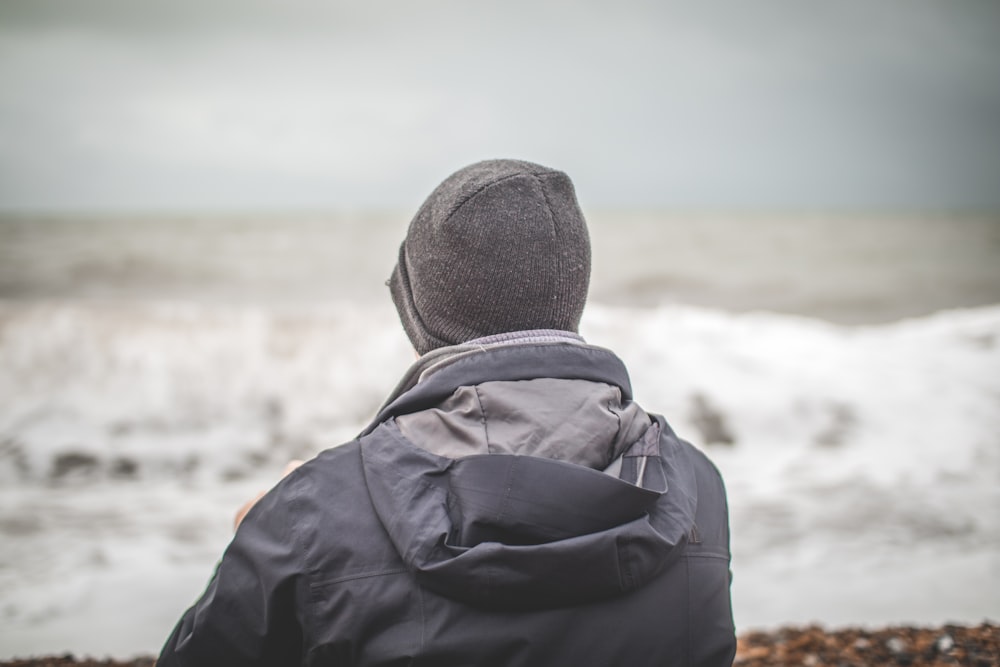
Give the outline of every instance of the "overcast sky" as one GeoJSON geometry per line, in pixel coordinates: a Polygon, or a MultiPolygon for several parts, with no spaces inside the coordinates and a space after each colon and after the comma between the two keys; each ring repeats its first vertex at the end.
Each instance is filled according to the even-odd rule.
{"type": "Polygon", "coordinates": [[[910,0],[552,1],[387,0],[311,2],[239,0],[101,1],[1,0],[0,5],[0,209],[235,210],[413,209],[448,172],[486,157],[520,157],[564,169],[573,177],[585,207],[727,211],[1000,211],[1000,2],[910,0]]]}

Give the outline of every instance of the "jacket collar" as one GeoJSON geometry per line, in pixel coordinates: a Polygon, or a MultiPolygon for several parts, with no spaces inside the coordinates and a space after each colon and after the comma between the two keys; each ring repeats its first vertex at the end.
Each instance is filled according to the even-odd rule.
{"type": "Polygon", "coordinates": [[[464,345],[438,350],[423,356],[411,367],[370,424],[363,430],[362,435],[368,434],[380,424],[395,416],[433,407],[452,394],[458,387],[475,385],[490,381],[513,381],[543,378],[588,380],[618,386],[624,401],[632,400],[631,384],[624,363],[612,352],[604,348],[584,344],[576,340],[540,342],[514,341],[489,346],[464,345]]]}

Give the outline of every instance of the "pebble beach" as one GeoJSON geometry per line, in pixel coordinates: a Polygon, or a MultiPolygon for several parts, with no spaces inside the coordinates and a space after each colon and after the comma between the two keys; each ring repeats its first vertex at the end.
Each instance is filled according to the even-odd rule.
{"type": "MultiPolygon", "coordinates": [[[[826,630],[819,626],[799,628],[789,627],[767,632],[747,632],[739,637],[735,665],[742,667],[789,666],[822,667],[888,666],[927,667],[961,666],[966,667],[994,667],[1000,664],[1000,625],[986,622],[976,626],[947,625],[930,628],[896,626],[873,630],[854,628],[826,630]]],[[[100,660],[65,655],[10,660],[0,663],[0,667],[152,667],[156,661],[151,657],[139,657],[123,661],[108,659],[100,660]]]]}

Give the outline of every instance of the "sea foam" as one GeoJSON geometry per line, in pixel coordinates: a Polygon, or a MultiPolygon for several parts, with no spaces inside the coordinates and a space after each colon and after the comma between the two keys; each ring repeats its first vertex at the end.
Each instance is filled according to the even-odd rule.
{"type": "MultiPolygon", "coordinates": [[[[263,461],[310,454],[348,438],[365,424],[413,357],[392,310],[349,303],[297,309],[166,304],[0,304],[0,435],[0,473],[5,481],[34,483],[69,476],[169,476],[197,473],[229,477],[250,475],[263,461]]],[[[875,480],[922,479],[966,470],[996,449],[1000,384],[1000,307],[955,311],[883,326],[843,327],[801,317],[760,313],[738,314],[679,305],[652,308],[616,308],[592,305],[581,327],[589,342],[616,350],[629,367],[638,402],[663,415],[693,443],[724,451],[750,451],[791,464],[804,458],[833,459],[875,480]]],[[[834,474],[825,463],[814,475],[834,474]]]]}
{"type": "MultiPolygon", "coordinates": [[[[60,650],[152,651],[186,604],[198,594],[228,538],[231,515],[243,498],[272,483],[288,458],[305,458],[350,439],[368,421],[414,357],[391,308],[339,302],[306,307],[214,306],[185,303],[91,303],[79,302],[0,303],[0,597],[5,600],[0,653],[60,650]]],[[[734,603],[739,627],[817,620],[829,623],[978,620],[997,611],[1000,491],[1000,306],[947,312],[886,325],[845,327],[801,317],[763,313],[736,314],[684,305],[631,308],[591,305],[581,328],[589,342],[616,350],[630,370],[637,402],[666,417],[679,434],[707,451],[729,485],[734,551],[734,603]],[[926,583],[946,571],[947,587],[926,583]]]]}

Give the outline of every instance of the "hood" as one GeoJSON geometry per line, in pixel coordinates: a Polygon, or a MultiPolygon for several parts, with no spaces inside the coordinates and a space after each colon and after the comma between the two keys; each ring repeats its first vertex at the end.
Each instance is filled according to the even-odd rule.
{"type": "Polygon", "coordinates": [[[579,344],[518,344],[463,352],[392,399],[361,438],[363,468],[372,503],[400,556],[424,586],[440,594],[483,608],[532,609],[571,605],[613,597],[637,589],[661,572],[677,555],[693,525],[696,495],[688,454],[660,417],[651,421],[633,402],[625,368],[610,351],[579,344]],[[458,457],[434,451],[450,428],[475,453],[458,457]],[[489,399],[478,415],[468,404],[478,387],[489,399]],[[518,404],[512,382],[544,390],[523,392],[530,404],[518,404]],[[559,380],[572,391],[552,392],[552,386],[534,380],[559,380]],[[611,457],[616,475],[602,472],[611,457]]]}

